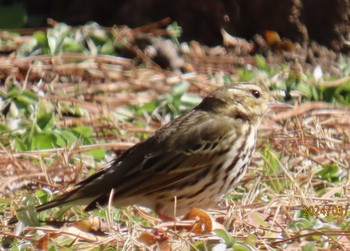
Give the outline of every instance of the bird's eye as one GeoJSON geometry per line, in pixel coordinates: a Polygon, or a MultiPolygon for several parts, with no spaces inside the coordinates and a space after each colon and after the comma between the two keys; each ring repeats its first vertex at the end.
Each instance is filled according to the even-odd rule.
{"type": "Polygon", "coordinates": [[[256,99],[260,98],[261,95],[259,91],[255,90],[252,90],[251,93],[256,99]]]}

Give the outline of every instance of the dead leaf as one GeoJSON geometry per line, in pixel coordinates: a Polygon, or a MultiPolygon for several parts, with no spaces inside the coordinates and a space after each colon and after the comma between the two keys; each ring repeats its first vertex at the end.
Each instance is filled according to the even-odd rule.
{"type": "Polygon", "coordinates": [[[236,37],[228,33],[222,28],[220,29],[223,38],[223,42],[226,47],[237,47],[241,48],[241,50],[247,53],[249,53],[253,51],[253,45],[246,40],[238,37],[236,37]]]}
{"type": "Polygon", "coordinates": [[[265,39],[268,45],[271,47],[281,42],[281,39],[278,33],[274,31],[267,30],[266,32],[265,30],[265,39]]]}
{"type": "Polygon", "coordinates": [[[70,226],[78,228],[78,229],[83,231],[92,233],[97,234],[103,234],[103,233],[108,231],[108,229],[109,229],[107,224],[101,221],[102,220],[98,217],[90,217],[70,224],[70,226]]]}
{"type": "Polygon", "coordinates": [[[265,38],[266,42],[270,47],[272,50],[281,51],[295,51],[296,47],[294,43],[290,40],[285,38],[281,39],[278,33],[274,31],[267,30],[266,32],[265,30],[265,38]]]}
{"type": "MultiPolygon", "coordinates": [[[[159,246],[165,242],[169,241],[169,237],[163,229],[154,229],[154,231],[152,232],[146,232],[146,231],[141,233],[138,239],[139,241],[148,246],[151,246],[157,243],[158,243],[159,246]]],[[[162,249],[161,249],[159,250],[164,250],[162,249]]]]}
{"type": "Polygon", "coordinates": [[[48,250],[48,245],[53,241],[50,241],[54,238],[58,237],[61,234],[59,233],[49,233],[45,235],[41,238],[39,240],[36,247],[39,250],[48,250]]]}
{"type": "Polygon", "coordinates": [[[251,212],[248,216],[248,222],[252,225],[257,228],[260,227],[268,227],[269,225],[266,221],[268,215],[259,213],[257,212],[251,212]]]}
{"type": "Polygon", "coordinates": [[[155,244],[156,242],[156,237],[153,233],[147,232],[142,232],[138,238],[138,240],[147,246],[150,246],[155,244]]]}
{"type": "Polygon", "coordinates": [[[213,223],[211,218],[207,213],[202,210],[198,208],[194,208],[190,210],[190,212],[183,218],[186,220],[195,220],[195,223],[192,228],[191,231],[196,234],[204,234],[211,233],[213,229],[213,223]]]}

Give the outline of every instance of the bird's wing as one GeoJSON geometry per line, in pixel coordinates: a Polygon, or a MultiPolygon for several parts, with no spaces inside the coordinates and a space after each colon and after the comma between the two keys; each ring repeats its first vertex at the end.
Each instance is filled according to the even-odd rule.
{"type": "MultiPolygon", "coordinates": [[[[206,171],[205,167],[210,163],[214,155],[225,150],[220,143],[224,138],[230,136],[235,132],[232,128],[232,121],[229,119],[219,119],[214,118],[202,120],[200,117],[189,124],[188,120],[185,120],[187,124],[179,125],[176,132],[170,134],[166,128],[158,132],[160,135],[155,135],[134,148],[119,159],[114,166],[104,172],[104,177],[106,174],[105,184],[113,184],[109,189],[108,193],[114,187],[115,198],[125,198],[136,195],[145,194],[149,194],[161,190],[166,189],[180,182],[206,171]],[[168,134],[165,136],[161,135],[164,132],[168,134]],[[108,171],[111,175],[107,178],[108,171]]],[[[102,205],[102,198],[94,200],[102,205]]],[[[106,195],[101,196],[106,198],[106,195]]],[[[228,148],[231,146],[224,146],[228,148]]]]}

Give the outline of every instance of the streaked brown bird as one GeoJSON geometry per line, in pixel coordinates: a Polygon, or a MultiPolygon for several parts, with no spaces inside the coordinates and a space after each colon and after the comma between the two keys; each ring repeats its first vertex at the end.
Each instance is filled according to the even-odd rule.
{"type": "MultiPolygon", "coordinates": [[[[158,130],[150,137],[144,141],[130,148],[95,174],[78,183],[74,189],[45,204],[40,205],[36,208],[38,212],[60,206],[87,205],[85,210],[89,211],[107,204],[113,189],[113,206],[120,207],[131,205],[138,205],[147,207],[154,210],[157,214],[166,219],[182,215],[195,206],[203,209],[215,208],[220,200],[235,187],[246,172],[256,146],[257,129],[263,117],[269,109],[269,93],[258,85],[249,83],[235,83],[218,89],[212,94],[203,99],[199,105],[158,130]],[[176,201],[176,210],[173,209],[176,201]]],[[[9,223],[14,223],[18,219],[12,218],[9,223]]]]}

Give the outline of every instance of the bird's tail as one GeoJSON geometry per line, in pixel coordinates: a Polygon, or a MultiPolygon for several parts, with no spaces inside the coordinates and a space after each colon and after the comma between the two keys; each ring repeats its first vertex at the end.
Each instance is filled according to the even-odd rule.
{"type": "MultiPolygon", "coordinates": [[[[80,191],[81,187],[79,187],[67,193],[63,194],[55,199],[43,204],[36,207],[35,206],[36,212],[40,212],[56,207],[66,206],[79,205],[88,204],[95,198],[80,196],[81,195],[80,191]]],[[[8,226],[14,224],[18,222],[18,220],[17,216],[13,216],[8,222],[8,226]]],[[[22,210],[26,210],[26,208],[22,208],[24,209],[19,209],[22,210]]]]}
{"type": "MultiPolygon", "coordinates": [[[[108,191],[108,186],[103,186],[100,184],[104,184],[104,180],[100,178],[105,174],[105,168],[94,174],[76,184],[76,187],[72,190],[59,196],[59,197],[48,202],[38,206],[35,208],[37,212],[41,212],[55,207],[67,206],[82,205],[86,205],[91,203],[102,194],[108,191]],[[100,182],[95,182],[97,180],[100,182]]],[[[8,225],[14,224],[18,222],[18,218],[15,216],[8,221],[8,225]]],[[[25,208],[22,210],[26,210],[25,208]]]]}

